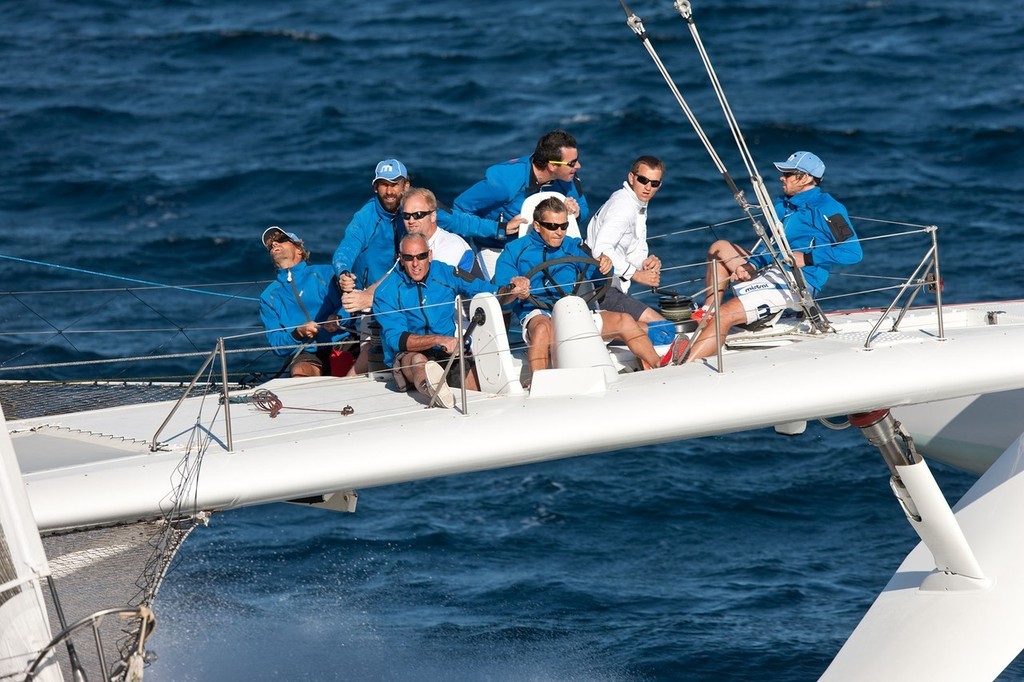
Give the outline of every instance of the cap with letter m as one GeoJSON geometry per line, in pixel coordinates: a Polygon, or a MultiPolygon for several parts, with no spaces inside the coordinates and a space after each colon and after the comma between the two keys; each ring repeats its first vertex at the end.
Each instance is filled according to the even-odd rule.
{"type": "Polygon", "coordinates": [[[394,182],[402,178],[408,179],[408,175],[407,170],[404,164],[398,160],[393,158],[380,161],[377,165],[375,171],[374,183],[379,180],[385,180],[389,182],[394,182]]]}

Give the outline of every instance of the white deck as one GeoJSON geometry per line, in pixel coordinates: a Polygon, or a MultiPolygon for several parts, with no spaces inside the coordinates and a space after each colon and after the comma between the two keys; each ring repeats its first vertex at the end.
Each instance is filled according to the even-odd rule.
{"type": "Polygon", "coordinates": [[[14,422],[9,425],[39,526],[45,530],[157,516],[197,426],[215,439],[205,454],[194,499],[199,509],[221,509],[457,473],[502,467],[673,440],[706,436],[787,422],[1024,387],[1024,304],[999,302],[998,309],[1008,311],[995,326],[982,321],[989,306],[963,306],[947,311],[945,340],[936,339],[933,313],[924,311],[905,321],[900,332],[879,334],[870,350],[863,348],[872,315],[858,314],[831,316],[841,333],[813,337],[777,335],[760,343],[782,345],[727,353],[724,374],[716,372],[712,361],[618,376],[618,381],[597,392],[586,372],[552,373],[547,397],[470,394],[469,416],[455,410],[425,409],[420,396],[395,392],[386,384],[364,378],[283,379],[266,384],[286,407],[276,419],[246,403],[230,406],[234,452],[227,451],[224,420],[214,398],[189,398],[160,437],[165,451],[150,453],[149,442],[170,409],[171,403],[139,405],[14,422]],[[351,416],[289,409],[298,407],[340,411],[348,404],[355,410],[351,416]]]}

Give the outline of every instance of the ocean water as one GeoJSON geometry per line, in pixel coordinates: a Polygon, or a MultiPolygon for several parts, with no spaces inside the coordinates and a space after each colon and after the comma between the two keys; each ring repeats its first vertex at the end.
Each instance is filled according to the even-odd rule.
{"type": "MultiPolygon", "coordinates": [[[[327,262],[349,218],[369,197],[373,166],[395,155],[447,203],[495,162],[529,153],[540,133],[561,126],[579,139],[584,187],[594,210],[618,186],[635,155],[652,152],[667,161],[666,183],[651,207],[652,246],[668,263],[696,262],[713,234],[699,227],[738,217],[736,203],[615,2],[411,3],[132,1],[0,3],[0,324],[0,377],[189,376],[201,362],[195,356],[138,365],[39,366],[159,352],[206,353],[218,336],[245,334],[259,326],[254,299],[272,272],[257,237],[267,225],[279,224],[304,236],[318,262],[327,262]]],[[[816,680],[916,540],[888,489],[884,462],[858,435],[813,425],[798,439],[760,431],[362,491],[357,513],[343,516],[276,504],[218,515],[186,543],[157,600],[154,680],[315,679],[406,680],[816,680]]],[[[885,235],[897,223],[938,226],[947,302],[1024,297],[1022,224],[1024,181],[1024,5],[994,0],[814,3],[716,0],[694,3],[695,23],[766,183],[778,190],[771,163],[798,149],[811,149],[828,164],[825,187],[846,204],[863,236],[885,235]]],[[[669,2],[631,3],[717,152],[740,185],[747,180],[687,28],[669,2]]],[[[829,281],[828,296],[886,286],[915,267],[927,240],[915,235],[866,243],[864,264],[829,281]]],[[[970,487],[973,477],[936,465],[938,481],[952,501],[970,487]]],[[[278,364],[266,355],[240,360],[241,373],[273,373],[278,364]]],[[[879,293],[834,299],[835,306],[878,305],[879,293]]],[[[716,227],[715,235],[747,239],[743,226],[716,227]]],[[[699,288],[680,270],[675,286],[699,288]]],[[[1002,677],[1024,679],[1019,661],[1002,677]]],[[[817,390],[812,377],[797,390],[817,390]]]]}

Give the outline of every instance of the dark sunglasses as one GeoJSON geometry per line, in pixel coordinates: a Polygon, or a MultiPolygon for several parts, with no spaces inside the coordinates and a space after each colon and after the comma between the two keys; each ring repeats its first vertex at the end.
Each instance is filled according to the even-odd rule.
{"type": "Polygon", "coordinates": [[[662,180],[652,180],[642,175],[634,174],[638,182],[643,185],[650,185],[654,188],[659,188],[662,184],[662,180]]]}
{"type": "Polygon", "coordinates": [[[787,177],[785,178],[796,176],[802,176],[807,174],[801,171],[787,171],[781,173],[782,177],[787,177]]]}
{"type": "Polygon", "coordinates": [[[554,231],[567,231],[569,224],[568,222],[560,223],[549,222],[545,221],[537,220],[536,222],[540,225],[549,230],[554,231]]]}
{"type": "Polygon", "coordinates": [[[548,162],[554,165],[563,165],[569,167],[575,167],[579,161],[579,156],[573,159],[568,161],[558,161],[552,160],[548,162]]]}
{"type": "Polygon", "coordinates": [[[429,252],[422,252],[417,254],[400,254],[400,257],[403,262],[411,262],[414,260],[418,260],[420,261],[428,259],[429,252]]]}
{"type": "Polygon", "coordinates": [[[419,211],[410,213],[408,212],[402,212],[401,215],[404,220],[420,220],[424,218],[434,212],[434,210],[428,210],[426,211],[419,211]]]}
{"type": "Polygon", "coordinates": [[[269,237],[265,243],[266,248],[269,250],[272,244],[277,243],[291,242],[290,238],[282,233],[279,233],[270,237],[269,237]]]}

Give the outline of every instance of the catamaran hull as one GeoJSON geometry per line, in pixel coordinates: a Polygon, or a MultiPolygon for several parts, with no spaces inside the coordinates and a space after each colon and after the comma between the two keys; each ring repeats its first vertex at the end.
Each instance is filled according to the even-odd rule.
{"type": "Polygon", "coordinates": [[[1024,323],[967,324],[985,313],[982,307],[949,308],[944,339],[924,323],[932,318],[907,319],[901,332],[876,332],[867,344],[871,323],[851,315],[845,328],[834,318],[840,333],[771,339],[771,344],[728,354],[721,373],[712,361],[608,377],[602,369],[549,370],[533,379],[537,389],[528,395],[469,394],[468,411],[428,409],[412,394],[399,393],[383,383],[365,378],[282,379],[262,386],[276,394],[285,408],[275,418],[250,403],[231,405],[231,451],[222,406],[207,398],[189,398],[167,425],[158,451],[150,452],[152,437],[171,404],[136,405],[15,422],[9,425],[40,529],[51,530],[167,515],[173,490],[185,485],[184,475],[200,463],[201,483],[188,496],[191,505],[200,510],[225,509],[471,471],[504,467],[590,453],[771,426],[777,424],[1024,388],[1024,323]]]}

